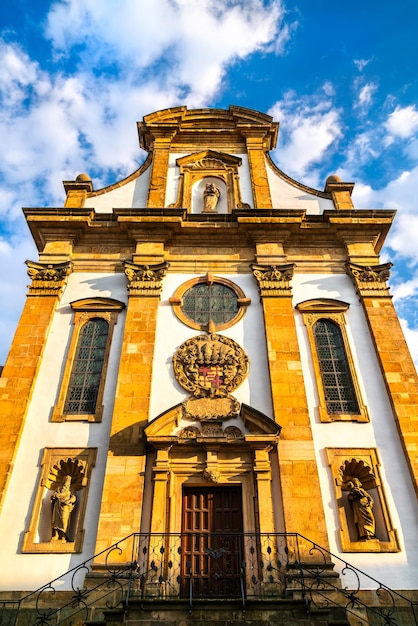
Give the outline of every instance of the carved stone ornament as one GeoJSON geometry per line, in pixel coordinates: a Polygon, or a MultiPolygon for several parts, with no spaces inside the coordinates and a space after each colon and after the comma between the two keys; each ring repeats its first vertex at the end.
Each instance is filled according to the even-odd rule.
{"type": "Polygon", "coordinates": [[[78,459],[70,458],[61,460],[52,466],[47,477],[46,485],[50,490],[55,490],[63,486],[66,478],[71,477],[71,487],[76,491],[82,489],[87,484],[86,471],[86,462],[78,459]]]}
{"type": "Polygon", "coordinates": [[[295,264],[277,265],[262,265],[252,264],[251,267],[254,276],[258,283],[260,296],[287,296],[291,295],[291,286],[290,282],[293,277],[295,264]]]}
{"type": "Polygon", "coordinates": [[[223,433],[226,438],[230,440],[239,439],[243,437],[243,434],[239,427],[233,426],[229,426],[224,429],[223,433]]]}
{"type": "Polygon", "coordinates": [[[207,482],[218,483],[220,477],[220,473],[217,471],[209,471],[207,470],[203,472],[203,476],[204,478],[207,482]]]}
{"type": "Polygon", "coordinates": [[[202,422],[202,436],[205,437],[214,438],[223,437],[222,424],[223,423],[219,420],[215,421],[209,422],[202,422]]]}
{"type": "Polygon", "coordinates": [[[193,397],[185,401],[182,406],[183,410],[183,418],[194,421],[205,421],[217,419],[227,420],[238,416],[240,411],[241,405],[234,397],[230,396],[215,397],[207,396],[202,397],[193,397]]]}
{"type": "Polygon", "coordinates": [[[220,159],[212,158],[202,158],[197,160],[192,164],[191,168],[195,170],[202,170],[200,169],[209,170],[211,169],[216,170],[226,170],[226,165],[220,159]]]}
{"type": "Polygon", "coordinates": [[[179,435],[181,439],[195,439],[200,435],[200,431],[197,427],[193,426],[189,426],[184,428],[183,428],[179,435]]]}
{"type": "Polygon", "coordinates": [[[169,264],[165,262],[153,265],[139,265],[128,262],[123,262],[125,274],[128,280],[128,291],[130,295],[141,295],[156,296],[160,295],[162,288],[162,281],[166,274],[169,266],[169,264]]]}
{"type": "Polygon", "coordinates": [[[58,295],[65,284],[67,276],[71,273],[73,265],[71,261],[60,263],[49,264],[33,262],[28,260],[26,264],[28,268],[27,272],[33,283],[28,286],[30,294],[45,295],[58,295]]]}
{"type": "Polygon", "coordinates": [[[370,466],[361,459],[350,458],[352,459],[346,459],[343,464],[339,467],[337,481],[343,491],[349,490],[349,483],[354,479],[358,479],[363,487],[366,489],[372,489],[376,487],[376,478],[370,466]]]}
{"type": "Polygon", "coordinates": [[[362,296],[369,296],[388,295],[388,289],[386,282],[390,276],[390,270],[392,266],[392,263],[388,263],[375,266],[364,266],[352,263],[347,263],[347,270],[355,285],[358,293],[362,296]]]}
{"type": "Polygon", "coordinates": [[[174,374],[179,384],[188,391],[192,392],[195,398],[214,397],[224,397],[241,384],[248,374],[248,357],[242,348],[232,339],[216,334],[210,334],[192,338],[183,343],[173,356],[174,374]]]}

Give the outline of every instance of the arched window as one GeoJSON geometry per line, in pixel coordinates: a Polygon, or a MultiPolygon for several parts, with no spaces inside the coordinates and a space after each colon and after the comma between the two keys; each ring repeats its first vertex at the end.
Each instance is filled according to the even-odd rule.
{"type": "Polygon", "coordinates": [[[354,360],[350,348],[350,342],[346,327],[346,314],[349,308],[349,304],[341,301],[322,298],[300,302],[296,307],[303,317],[307,330],[308,338],[311,349],[313,370],[316,380],[318,395],[318,414],[321,422],[330,422],[339,420],[365,422],[369,421],[367,408],[362,400],[359,381],[354,360]]]}
{"type": "Polygon", "coordinates": [[[359,414],[359,408],[345,348],[341,331],[337,324],[327,319],[320,319],[313,325],[313,330],[327,409],[329,415],[340,414],[359,414]]]}
{"type": "Polygon", "coordinates": [[[81,329],[75,355],[64,408],[65,414],[95,414],[96,405],[104,362],[109,329],[109,325],[106,320],[99,318],[92,318],[81,329]]]}
{"type": "Polygon", "coordinates": [[[83,421],[100,422],[102,418],[103,406],[103,396],[113,330],[116,323],[119,312],[125,308],[125,304],[109,297],[80,299],[71,303],[71,307],[74,313],[73,322],[74,328],[70,338],[59,395],[51,417],[52,421],[83,421]]]}

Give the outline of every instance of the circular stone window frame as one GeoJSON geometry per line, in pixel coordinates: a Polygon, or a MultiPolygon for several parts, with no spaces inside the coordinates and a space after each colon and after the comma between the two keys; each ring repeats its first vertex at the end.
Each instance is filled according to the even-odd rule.
{"type": "Polygon", "coordinates": [[[183,323],[191,328],[209,333],[224,330],[231,327],[241,320],[245,313],[247,308],[251,303],[251,299],[245,296],[244,291],[237,285],[228,279],[207,273],[206,275],[191,279],[180,285],[176,290],[173,296],[168,299],[177,318],[183,323]],[[216,324],[211,320],[206,324],[202,324],[195,321],[188,317],[182,310],[184,294],[194,286],[200,284],[212,285],[213,283],[221,284],[233,291],[237,298],[238,312],[226,323],[216,324]]]}

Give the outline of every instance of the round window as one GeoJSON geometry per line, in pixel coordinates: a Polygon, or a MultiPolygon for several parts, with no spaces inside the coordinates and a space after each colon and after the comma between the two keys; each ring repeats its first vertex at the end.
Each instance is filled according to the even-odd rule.
{"type": "Polygon", "coordinates": [[[169,299],[174,306],[174,310],[178,318],[184,323],[193,328],[210,332],[226,328],[240,320],[246,308],[251,302],[237,285],[223,278],[213,278],[209,275],[203,278],[195,279],[184,284],[177,291],[175,297],[169,299]]]}

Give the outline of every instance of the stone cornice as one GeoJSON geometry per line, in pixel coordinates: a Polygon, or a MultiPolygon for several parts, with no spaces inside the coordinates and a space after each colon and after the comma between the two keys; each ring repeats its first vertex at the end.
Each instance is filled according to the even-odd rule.
{"type": "MultiPolygon", "coordinates": [[[[292,261],[300,258],[297,250],[316,249],[315,258],[322,259],[322,251],[332,250],[339,248],[338,258],[349,258],[365,265],[372,265],[377,262],[377,258],[395,215],[395,211],[381,210],[327,210],[321,215],[311,215],[302,210],[280,209],[234,209],[229,215],[202,215],[186,214],[183,208],[141,209],[119,208],[107,213],[97,212],[92,208],[60,208],[24,209],[28,224],[39,251],[42,252],[49,241],[72,241],[71,255],[75,263],[83,260],[87,251],[98,245],[105,255],[118,261],[119,271],[121,250],[124,258],[129,258],[133,247],[139,241],[163,242],[166,248],[213,245],[217,247],[240,245],[252,247],[259,241],[268,242],[270,233],[271,241],[283,240],[282,234],[286,232],[285,256],[291,249],[292,261]],[[358,241],[362,243],[360,258],[355,259],[358,241]]],[[[70,251],[54,248],[53,253],[61,256],[68,255],[70,251]]]]}
{"type": "Polygon", "coordinates": [[[389,296],[389,289],[385,282],[389,279],[392,263],[388,263],[374,266],[364,266],[348,262],[346,266],[348,273],[352,279],[356,288],[357,292],[360,296],[370,296],[374,297],[379,296],[389,296]]]}
{"type": "Polygon", "coordinates": [[[291,286],[290,282],[293,276],[295,264],[291,263],[292,264],[280,265],[263,265],[253,264],[250,266],[259,286],[260,297],[271,296],[291,296],[291,286]]]}
{"type": "Polygon", "coordinates": [[[125,262],[123,263],[125,274],[128,280],[128,291],[130,295],[155,296],[159,296],[162,289],[162,281],[167,272],[169,264],[165,262],[153,265],[143,264],[134,264],[130,262],[125,262]]]}
{"type": "Polygon", "coordinates": [[[60,263],[50,263],[52,264],[33,262],[29,260],[25,262],[28,268],[27,272],[33,283],[28,286],[29,290],[29,294],[38,295],[60,295],[62,289],[66,282],[67,276],[71,273],[73,265],[71,261],[60,263]]]}

